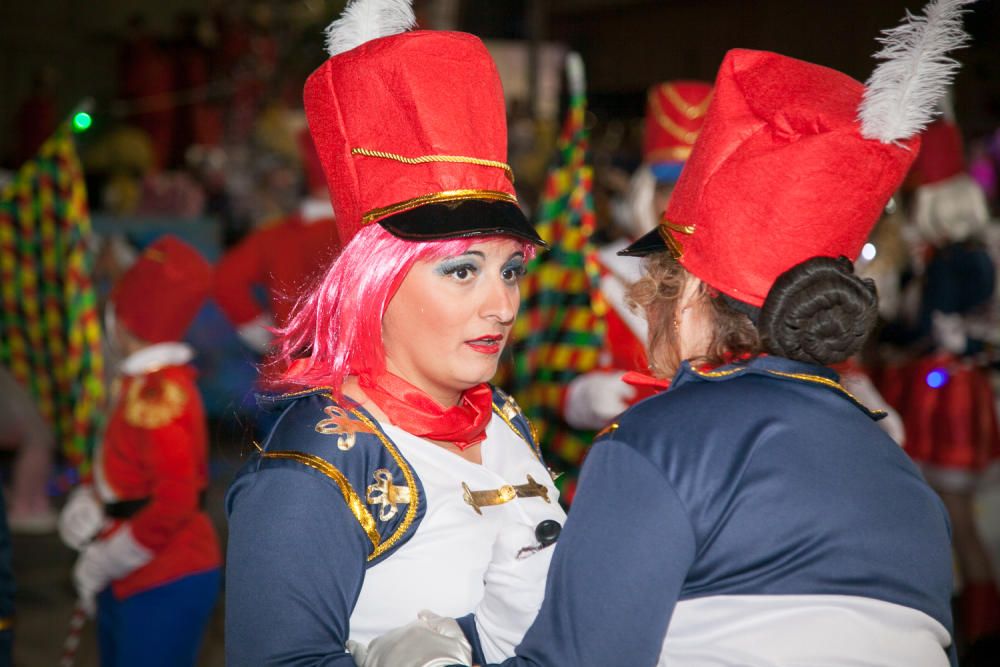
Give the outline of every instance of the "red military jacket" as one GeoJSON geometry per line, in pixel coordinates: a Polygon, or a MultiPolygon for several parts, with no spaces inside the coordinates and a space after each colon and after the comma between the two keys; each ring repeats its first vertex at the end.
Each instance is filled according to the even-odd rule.
{"type": "Polygon", "coordinates": [[[154,554],[150,562],[113,583],[113,593],[120,599],[192,574],[220,567],[221,551],[212,523],[202,507],[202,496],[208,484],[207,437],[204,411],[195,380],[195,369],[186,363],[193,355],[189,347],[181,343],[163,343],[148,347],[126,359],[117,400],[104,437],[95,457],[94,475],[99,494],[106,505],[123,501],[147,501],[130,518],[114,520],[104,537],[128,522],[136,540],[154,554]]]}
{"type": "Polygon", "coordinates": [[[332,217],[323,217],[310,221],[301,212],[267,225],[251,234],[224,255],[217,265],[215,274],[214,299],[228,319],[237,327],[248,323],[262,314],[263,309],[254,296],[253,287],[258,284],[266,289],[270,308],[275,324],[280,327],[285,325],[297,297],[315,281],[329,265],[339,247],[335,222],[332,217]]]}

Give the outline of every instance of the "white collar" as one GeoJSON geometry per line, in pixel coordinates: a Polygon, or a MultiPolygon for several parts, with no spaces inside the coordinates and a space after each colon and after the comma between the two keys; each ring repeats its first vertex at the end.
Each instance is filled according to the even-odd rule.
{"type": "Polygon", "coordinates": [[[122,374],[130,376],[137,376],[152,372],[166,366],[173,366],[186,364],[194,358],[194,350],[189,344],[178,342],[165,342],[151,345],[143,348],[131,354],[121,362],[120,367],[122,374]]]}

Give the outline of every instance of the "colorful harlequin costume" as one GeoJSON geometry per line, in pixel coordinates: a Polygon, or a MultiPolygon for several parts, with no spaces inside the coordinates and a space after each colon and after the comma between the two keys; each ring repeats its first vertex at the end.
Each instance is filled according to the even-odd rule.
{"type": "Polygon", "coordinates": [[[571,428],[598,430],[626,406],[651,395],[648,390],[623,384],[620,379],[624,373],[631,371],[644,373],[648,371],[646,353],[647,331],[645,319],[628,307],[626,296],[627,288],[643,275],[638,263],[617,254],[656,225],[657,189],[672,188],[679,177],[704,122],[712,90],[711,84],[692,81],[675,81],[656,84],[648,91],[642,164],[632,177],[628,199],[629,219],[626,231],[628,237],[601,247],[595,255],[600,277],[593,299],[605,316],[606,332],[598,369],[579,377],[568,385],[563,412],[571,428]]]}
{"type": "MultiPolygon", "coordinates": [[[[472,409],[485,429],[478,434],[482,465],[474,464],[430,442],[449,438],[422,437],[402,427],[393,414],[385,423],[336,388],[320,386],[261,399],[278,414],[275,427],[237,476],[226,499],[230,524],[227,566],[227,661],[232,664],[300,664],[305,660],[353,667],[348,640],[361,644],[416,617],[421,608],[438,606],[458,615],[478,609],[490,655],[510,656],[538,607],[551,548],[518,561],[519,550],[535,541],[531,531],[544,520],[564,521],[557,492],[540,457],[532,430],[512,399],[483,383],[464,392],[461,406],[444,411],[472,409]],[[487,581],[496,582],[502,595],[485,594],[487,581]]],[[[505,108],[497,71],[480,39],[465,33],[394,30],[368,35],[333,55],[309,77],[304,92],[310,129],[327,176],[344,255],[357,251],[351,242],[363,227],[376,223],[396,237],[416,241],[488,235],[540,241],[518,207],[506,158],[505,108]]],[[[359,373],[359,382],[370,399],[384,391],[384,400],[414,405],[430,397],[389,372],[398,393],[359,373]]],[[[376,5],[402,6],[403,30],[413,25],[408,3],[362,2],[351,3],[333,33],[376,5]]]]}
{"type": "MultiPolygon", "coordinates": [[[[952,585],[948,519],[942,504],[901,449],[874,422],[878,417],[845,391],[829,368],[775,356],[761,356],[707,370],[684,362],[667,390],[628,409],[597,439],[584,466],[570,518],[556,547],[541,612],[507,666],[859,664],[954,665],[950,600],[952,585]]],[[[817,257],[856,257],[885,204],[904,177],[920,143],[917,136],[951,69],[940,55],[961,42],[960,3],[934,3],[929,15],[891,33],[886,62],[865,86],[839,72],[772,53],[732,50],[723,59],[704,127],[659,227],[627,250],[634,255],[668,252],[691,274],[753,317],[786,270],[817,257]],[[900,80],[921,90],[922,105],[899,97],[900,80]],[[934,86],[913,73],[907,64],[938,71],[934,86]],[[935,45],[936,58],[912,53],[914,46],[935,45]]],[[[474,625],[459,619],[473,650],[473,663],[483,663],[474,625]]]]}
{"type": "Polygon", "coordinates": [[[203,630],[219,593],[221,554],[213,526],[203,507],[208,480],[208,446],[205,417],[192,366],[193,349],[179,341],[209,292],[212,271],[206,261],[188,244],[168,235],[151,244],[114,287],[110,299],[114,328],[142,341],[142,346],[123,360],[106,432],[94,456],[92,485],[76,489],[60,519],[60,530],[66,542],[82,551],[73,574],[85,608],[93,606],[95,596],[102,665],[194,665],[203,630]]]}

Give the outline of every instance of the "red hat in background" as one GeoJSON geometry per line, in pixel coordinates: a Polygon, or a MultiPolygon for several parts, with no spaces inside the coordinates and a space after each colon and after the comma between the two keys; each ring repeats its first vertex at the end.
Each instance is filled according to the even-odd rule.
{"type": "Polygon", "coordinates": [[[328,51],[333,55],[308,78],[303,95],[309,127],[327,177],[341,240],[346,245],[363,226],[377,222],[398,237],[416,240],[507,233],[536,243],[542,242],[519,208],[507,156],[506,106],[495,64],[480,39],[470,34],[439,31],[404,31],[413,25],[412,8],[408,19],[379,31],[372,40],[370,26],[358,27],[365,1],[350,4],[342,17],[328,28],[328,51]]]}
{"type": "Polygon", "coordinates": [[[939,118],[930,124],[922,135],[921,148],[913,165],[910,176],[914,186],[932,185],[966,172],[963,143],[958,126],[950,120],[939,118]]]}
{"type": "MultiPolygon", "coordinates": [[[[688,159],[705,119],[712,95],[712,87],[709,83],[694,81],[675,81],[657,84],[648,90],[643,152],[643,162],[649,165],[677,165],[675,171],[679,175],[679,167],[688,159]]],[[[669,170],[666,166],[660,170],[665,172],[669,170]]]]}
{"type": "Polygon", "coordinates": [[[176,237],[170,235],[162,237],[146,248],[129,270],[119,278],[110,295],[116,320],[132,334],[147,343],[155,343],[181,340],[209,293],[211,287],[212,271],[208,262],[193,247],[176,237]]]}

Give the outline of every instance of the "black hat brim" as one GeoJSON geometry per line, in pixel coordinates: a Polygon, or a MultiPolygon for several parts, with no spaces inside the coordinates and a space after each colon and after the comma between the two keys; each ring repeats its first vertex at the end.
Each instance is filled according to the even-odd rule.
{"type": "Polygon", "coordinates": [[[415,241],[424,241],[482,236],[511,236],[543,247],[547,246],[527,219],[518,205],[505,201],[490,201],[472,199],[462,201],[457,204],[439,203],[427,204],[383,218],[379,223],[388,231],[399,238],[415,241]]]}
{"type": "Polygon", "coordinates": [[[659,227],[649,232],[616,254],[623,256],[643,257],[666,250],[667,246],[661,234],[659,227]]]}

